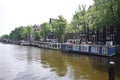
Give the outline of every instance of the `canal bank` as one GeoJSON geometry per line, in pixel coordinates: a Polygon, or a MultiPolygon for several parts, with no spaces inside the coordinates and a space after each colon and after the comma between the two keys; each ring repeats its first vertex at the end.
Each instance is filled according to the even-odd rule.
{"type": "Polygon", "coordinates": [[[113,45],[102,45],[88,44],[83,43],[85,44],[75,44],[68,42],[64,43],[60,43],[46,42],[32,41],[33,42],[23,41],[17,41],[9,42],[9,41],[6,43],[19,44],[17,45],[30,46],[35,46],[36,47],[48,49],[57,50],[70,52],[81,53],[90,55],[105,56],[113,56],[117,54],[118,52],[119,54],[118,50],[119,52],[119,48],[117,45],[117,47],[113,45]]]}

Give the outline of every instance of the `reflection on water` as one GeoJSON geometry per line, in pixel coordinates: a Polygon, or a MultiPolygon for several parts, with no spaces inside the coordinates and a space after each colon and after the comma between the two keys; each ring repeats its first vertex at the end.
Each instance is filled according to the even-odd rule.
{"type": "Polygon", "coordinates": [[[41,63],[44,65],[49,65],[49,66],[52,70],[50,71],[55,71],[58,75],[62,77],[63,75],[64,77],[67,71],[67,64],[65,62],[65,57],[64,56],[59,53],[61,52],[55,51],[55,52],[51,50],[42,50],[41,53],[41,63]]]}
{"type": "Polygon", "coordinates": [[[87,56],[78,54],[68,53],[61,53],[60,51],[56,51],[43,49],[35,48],[36,47],[20,46],[15,45],[1,44],[0,42],[0,66],[0,80],[108,80],[108,70],[109,64],[108,66],[109,61],[115,61],[116,79],[116,80],[120,80],[120,68],[119,70],[120,65],[120,61],[119,59],[102,57],[92,56],[87,56]]]}

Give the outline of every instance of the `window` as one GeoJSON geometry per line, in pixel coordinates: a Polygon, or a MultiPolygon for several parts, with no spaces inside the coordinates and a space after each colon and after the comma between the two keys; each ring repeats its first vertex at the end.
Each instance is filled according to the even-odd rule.
{"type": "Polygon", "coordinates": [[[110,28],[106,28],[106,33],[110,33],[110,28]]]}
{"type": "Polygon", "coordinates": [[[103,35],[99,35],[99,40],[103,40],[103,35]]]}
{"type": "Polygon", "coordinates": [[[110,40],[111,38],[110,34],[108,35],[106,35],[106,40],[110,40]]]}
{"type": "Polygon", "coordinates": [[[96,34],[97,32],[95,29],[94,33],[96,34]]]}
{"type": "Polygon", "coordinates": [[[103,29],[102,29],[98,31],[101,33],[103,33],[103,29]]]}
{"type": "Polygon", "coordinates": [[[92,34],[92,32],[93,31],[89,30],[89,34],[92,34]]]}
{"type": "Polygon", "coordinates": [[[114,40],[114,35],[111,35],[111,40],[114,40]]]}
{"type": "Polygon", "coordinates": [[[91,41],[92,40],[92,36],[89,35],[89,40],[91,41]]]}

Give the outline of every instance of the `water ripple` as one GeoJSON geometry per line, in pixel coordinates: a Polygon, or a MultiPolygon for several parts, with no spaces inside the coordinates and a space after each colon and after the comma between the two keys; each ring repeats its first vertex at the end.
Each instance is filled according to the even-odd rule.
{"type": "Polygon", "coordinates": [[[39,74],[26,74],[22,73],[22,74],[17,75],[17,78],[13,80],[50,80],[50,77],[49,76],[43,77],[39,74]]]}

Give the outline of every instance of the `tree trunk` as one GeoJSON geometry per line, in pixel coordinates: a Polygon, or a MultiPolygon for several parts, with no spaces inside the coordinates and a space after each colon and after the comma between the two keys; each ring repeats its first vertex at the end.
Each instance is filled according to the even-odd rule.
{"type": "Polygon", "coordinates": [[[46,34],[45,32],[44,42],[46,42],[46,34]]]}

